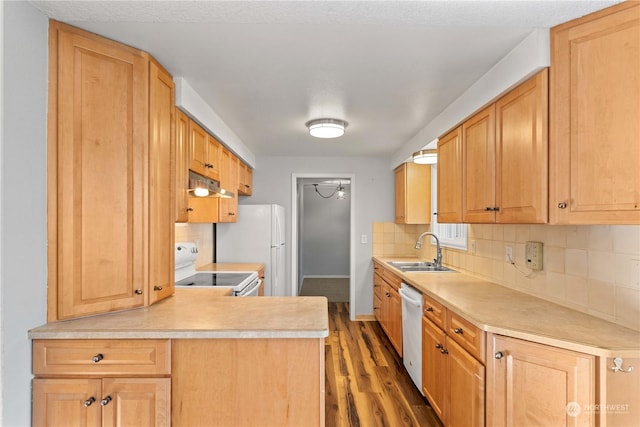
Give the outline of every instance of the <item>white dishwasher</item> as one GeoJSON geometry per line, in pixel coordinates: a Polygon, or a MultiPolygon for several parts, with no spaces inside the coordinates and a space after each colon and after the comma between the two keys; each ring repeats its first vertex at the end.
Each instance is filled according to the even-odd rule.
{"type": "Polygon", "coordinates": [[[402,328],[403,350],[403,363],[414,383],[417,387],[421,394],[423,394],[422,387],[422,314],[423,302],[422,293],[403,282],[399,291],[402,301],[402,328]]]}

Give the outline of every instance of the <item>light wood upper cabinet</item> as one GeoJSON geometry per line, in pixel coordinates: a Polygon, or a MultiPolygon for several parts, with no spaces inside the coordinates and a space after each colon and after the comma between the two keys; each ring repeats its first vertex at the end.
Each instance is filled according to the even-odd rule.
{"type": "Polygon", "coordinates": [[[551,112],[550,135],[550,222],[557,224],[640,224],[640,72],[640,4],[636,2],[624,2],[617,5],[553,28],[551,32],[551,51],[550,102],[551,112]]]}
{"type": "Polygon", "coordinates": [[[547,223],[547,155],[548,139],[547,135],[548,109],[548,71],[545,69],[500,98],[496,102],[463,123],[463,223],[547,223]]]}
{"type": "Polygon", "coordinates": [[[526,426],[530,425],[551,426],[594,426],[594,411],[579,411],[568,413],[571,408],[568,404],[573,402],[585,408],[595,404],[595,360],[593,356],[521,340],[495,335],[491,346],[492,352],[486,358],[490,361],[487,375],[487,424],[493,426],[526,426]]]}
{"type": "Polygon", "coordinates": [[[189,153],[189,127],[190,119],[181,111],[175,108],[175,149],[174,147],[175,157],[175,222],[188,222],[188,197],[189,181],[188,177],[190,164],[189,153]]]}
{"type": "MultiPolygon", "coordinates": [[[[221,178],[220,182],[222,188],[234,192],[238,187],[238,175],[239,159],[231,152],[227,149],[223,147],[221,151],[221,178]]],[[[234,198],[219,198],[219,209],[218,222],[237,222],[237,210],[238,203],[237,194],[234,194],[234,198]]]]}
{"type": "Polygon", "coordinates": [[[152,59],[149,63],[149,133],[149,176],[148,180],[149,196],[149,229],[148,244],[149,261],[148,265],[149,285],[149,303],[153,303],[174,294],[174,279],[175,275],[173,246],[174,238],[174,218],[176,158],[175,146],[174,113],[175,108],[174,83],[171,75],[152,59]]]}
{"type": "Polygon", "coordinates": [[[252,195],[252,191],[253,171],[250,166],[242,162],[239,162],[239,177],[238,194],[241,195],[248,196],[252,195]]]}
{"type": "Polygon", "coordinates": [[[48,135],[48,320],[53,321],[142,306],[166,295],[152,290],[156,286],[163,287],[164,292],[171,292],[173,280],[172,242],[173,238],[173,204],[172,145],[173,84],[169,75],[154,64],[145,53],[55,21],[50,22],[50,71],[48,135]]]}
{"type": "Polygon", "coordinates": [[[405,163],[394,169],[395,179],[395,223],[402,224],[429,224],[431,214],[430,210],[431,178],[429,165],[423,165],[412,163],[405,163]]]}
{"type": "Polygon", "coordinates": [[[437,195],[437,214],[439,223],[462,223],[462,127],[460,126],[439,139],[437,149],[438,153],[438,165],[437,170],[438,180],[437,184],[438,188],[437,195]]]}
{"type": "Polygon", "coordinates": [[[546,223],[548,218],[548,71],[546,68],[499,99],[495,104],[496,114],[496,205],[499,209],[495,214],[497,223],[546,223]]]}
{"type": "Polygon", "coordinates": [[[465,121],[462,126],[463,198],[463,205],[462,222],[468,223],[478,222],[483,223],[494,222],[496,205],[495,194],[495,105],[492,104],[465,121]]]}

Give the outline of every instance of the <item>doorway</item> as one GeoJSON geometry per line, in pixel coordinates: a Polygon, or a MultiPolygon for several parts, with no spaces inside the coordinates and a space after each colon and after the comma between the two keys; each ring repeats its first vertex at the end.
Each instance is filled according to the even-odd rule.
{"type": "Polygon", "coordinates": [[[355,180],[352,174],[293,174],[292,185],[292,295],[325,295],[329,300],[354,303],[354,264],[353,247],[355,180]]]}

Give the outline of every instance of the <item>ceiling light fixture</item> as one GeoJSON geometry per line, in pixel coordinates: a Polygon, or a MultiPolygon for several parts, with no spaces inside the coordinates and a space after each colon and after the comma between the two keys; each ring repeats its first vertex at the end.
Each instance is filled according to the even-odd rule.
{"type": "Polygon", "coordinates": [[[335,188],[331,194],[326,196],[321,193],[318,189],[318,184],[313,184],[315,188],[316,194],[317,192],[319,196],[323,198],[328,199],[332,197],[337,194],[336,198],[341,200],[344,199],[346,194],[344,186],[340,182],[338,186],[335,188]]]}
{"type": "Polygon", "coordinates": [[[437,164],[437,150],[433,149],[424,149],[413,153],[412,157],[414,163],[421,164],[437,164]]]}
{"type": "Polygon", "coordinates": [[[344,135],[348,123],[342,120],[326,118],[309,120],[305,125],[309,130],[310,135],[318,138],[322,138],[326,139],[331,138],[336,138],[344,135]]]}

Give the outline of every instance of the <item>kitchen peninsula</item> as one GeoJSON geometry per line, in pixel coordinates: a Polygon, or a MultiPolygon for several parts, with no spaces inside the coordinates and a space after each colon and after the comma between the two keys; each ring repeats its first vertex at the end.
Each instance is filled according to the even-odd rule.
{"type": "Polygon", "coordinates": [[[114,417],[117,404],[122,412],[142,404],[147,398],[147,411],[133,410],[133,425],[259,425],[265,421],[281,426],[324,425],[324,339],[328,334],[327,300],[323,297],[298,297],[241,298],[223,297],[210,289],[177,289],[174,296],[148,307],[49,324],[30,330],[29,337],[34,340],[34,425],[40,425],[45,415],[53,415],[44,407],[57,397],[51,392],[56,386],[76,387],[91,383],[86,391],[87,407],[79,405],[71,412],[59,413],[67,422],[78,417],[114,417]],[[135,382],[141,385],[148,383],[160,384],[155,393],[138,388],[121,394],[126,397],[112,401],[107,398],[135,382]],[[91,403],[91,398],[107,401],[103,406],[91,403]],[[94,392],[96,380],[103,383],[94,392]]]}

